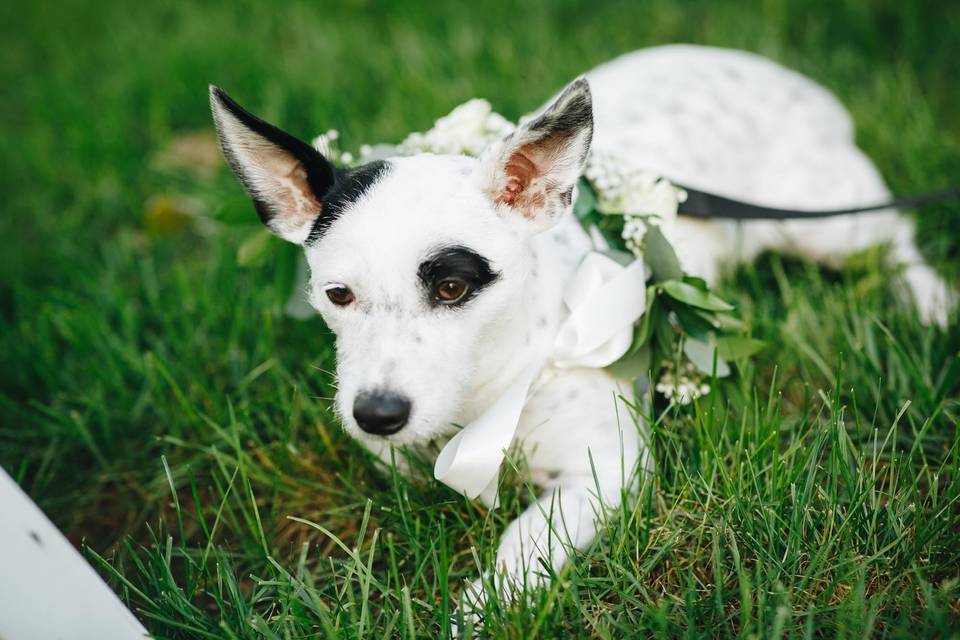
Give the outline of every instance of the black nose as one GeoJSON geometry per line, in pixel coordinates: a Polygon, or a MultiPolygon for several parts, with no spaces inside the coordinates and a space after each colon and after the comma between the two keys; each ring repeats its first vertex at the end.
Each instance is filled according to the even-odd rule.
{"type": "Polygon", "coordinates": [[[354,417],[361,429],[369,433],[379,435],[388,435],[399,431],[406,423],[410,415],[411,405],[410,401],[402,395],[387,391],[365,391],[358,394],[355,400],[353,412],[354,417]]]}

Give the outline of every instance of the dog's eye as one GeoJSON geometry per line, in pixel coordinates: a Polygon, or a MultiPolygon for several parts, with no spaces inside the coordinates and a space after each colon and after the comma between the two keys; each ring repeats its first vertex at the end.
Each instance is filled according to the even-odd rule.
{"type": "Polygon", "coordinates": [[[444,304],[452,304],[462,299],[468,291],[468,287],[467,283],[460,279],[452,278],[441,280],[435,287],[435,298],[440,302],[444,304]]]}
{"type": "Polygon", "coordinates": [[[344,286],[334,286],[324,290],[329,300],[334,304],[338,306],[345,306],[354,301],[354,294],[350,289],[344,286]]]}

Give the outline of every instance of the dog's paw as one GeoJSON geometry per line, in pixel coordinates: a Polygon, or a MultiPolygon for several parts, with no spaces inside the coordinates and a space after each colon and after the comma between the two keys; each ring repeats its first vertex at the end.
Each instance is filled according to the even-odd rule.
{"type": "Polygon", "coordinates": [[[926,325],[936,325],[942,328],[947,326],[950,314],[957,304],[957,293],[930,267],[924,264],[915,264],[908,267],[903,275],[912,295],[922,322],[926,325]]]}

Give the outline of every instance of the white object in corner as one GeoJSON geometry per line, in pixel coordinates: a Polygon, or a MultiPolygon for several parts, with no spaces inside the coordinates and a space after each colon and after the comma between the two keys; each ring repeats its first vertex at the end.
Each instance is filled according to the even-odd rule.
{"type": "Polygon", "coordinates": [[[0,637],[4,640],[130,640],[150,638],[146,630],[78,552],[4,470],[0,467],[0,637]]]}

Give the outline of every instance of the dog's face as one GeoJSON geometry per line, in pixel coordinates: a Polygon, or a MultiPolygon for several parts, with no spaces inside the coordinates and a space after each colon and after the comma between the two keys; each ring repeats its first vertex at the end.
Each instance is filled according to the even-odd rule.
{"type": "Polygon", "coordinates": [[[304,246],[311,273],[309,298],[337,337],[337,406],[346,430],[362,440],[385,439],[396,444],[422,443],[449,433],[476,389],[498,373],[485,370],[500,337],[512,329],[528,301],[529,237],[553,225],[571,206],[573,188],[585,161],[592,133],[590,90],[584,80],[577,80],[547,110],[486,151],[480,159],[427,154],[376,162],[349,169],[336,169],[314,148],[249,114],[218,89],[211,89],[211,103],[224,155],[252,197],[261,219],[275,234],[304,246]]]}

